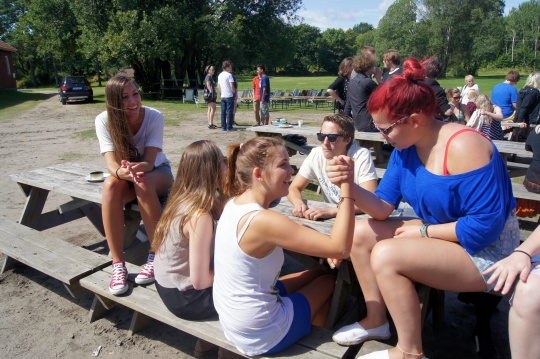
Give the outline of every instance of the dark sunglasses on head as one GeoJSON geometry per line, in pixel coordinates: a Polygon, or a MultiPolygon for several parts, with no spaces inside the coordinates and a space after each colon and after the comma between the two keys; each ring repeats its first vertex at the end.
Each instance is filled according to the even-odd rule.
{"type": "Polygon", "coordinates": [[[337,141],[338,137],[343,137],[343,135],[339,134],[331,134],[317,133],[317,138],[320,142],[324,142],[324,141],[327,137],[330,143],[331,142],[332,143],[337,141]]]}

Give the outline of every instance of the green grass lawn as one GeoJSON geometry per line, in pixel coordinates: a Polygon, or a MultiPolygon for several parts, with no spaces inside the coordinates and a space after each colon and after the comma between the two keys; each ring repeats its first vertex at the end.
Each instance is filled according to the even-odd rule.
{"type": "MultiPolygon", "coordinates": [[[[0,90],[0,121],[8,120],[20,112],[28,110],[36,106],[38,102],[57,95],[58,89],[54,87],[14,91],[10,90],[0,90]]],[[[272,90],[278,89],[283,91],[296,89],[303,90],[314,90],[327,89],[337,76],[270,76],[272,90]]],[[[170,125],[177,124],[194,112],[206,112],[206,107],[196,107],[191,104],[183,104],[178,100],[158,100],[144,99],[145,104],[149,106],[159,108],[164,114],[170,125]]],[[[480,72],[479,76],[475,77],[475,82],[479,85],[481,93],[491,96],[491,89],[497,84],[504,81],[506,70],[499,70],[487,72],[480,72]]],[[[100,87],[95,82],[93,86],[95,103],[84,105],[105,109],[104,86],[100,87]]],[[[446,88],[461,87],[465,84],[464,78],[448,78],[439,80],[441,86],[446,88]]],[[[249,76],[237,76],[240,91],[250,89],[253,77],[249,76]]],[[[289,111],[299,111],[309,113],[320,113],[325,110],[304,107],[300,109],[296,106],[291,106],[289,111]]],[[[519,89],[523,87],[524,78],[515,86],[519,89]]],[[[239,106],[239,111],[250,110],[243,106],[239,106]]]]}

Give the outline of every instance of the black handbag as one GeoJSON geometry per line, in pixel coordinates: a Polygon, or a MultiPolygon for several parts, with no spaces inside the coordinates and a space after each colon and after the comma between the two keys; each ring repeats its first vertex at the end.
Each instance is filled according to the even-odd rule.
{"type": "Polygon", "coordinates": [[[203,98],[205,101],[209,101],[212,100],[213,96],[213,90],[209,90],[207,86],[205,86],[203,94],[203,98]]]}

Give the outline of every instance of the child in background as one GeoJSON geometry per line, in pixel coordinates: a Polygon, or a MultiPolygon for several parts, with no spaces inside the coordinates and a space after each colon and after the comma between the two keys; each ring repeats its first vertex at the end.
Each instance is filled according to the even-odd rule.
{"type": "Polygon", "coordinates": [[[472,89],[468,91],[468,101],[466,104],[467,108],[469,109],[469,113],[471,114],[476,110],[476,106],[475,101],[479,94],[477,90],[472,89]]]}

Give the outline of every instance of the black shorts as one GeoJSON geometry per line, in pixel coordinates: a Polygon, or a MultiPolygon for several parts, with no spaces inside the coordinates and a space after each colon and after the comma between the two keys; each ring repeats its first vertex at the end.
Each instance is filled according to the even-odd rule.
{"type": "Polygon", "coordinates": [[[176,288],[168,288],[161,286],[156,280],[155,284],[161,298],[166,307],[175,315],[183,319],[190,320],[203,320],[215,317],[217,317],[217,313],[214,307],[213,300],[212,287],[201,290],[189,289],[191,290],[181,291],[176,288]]]}

